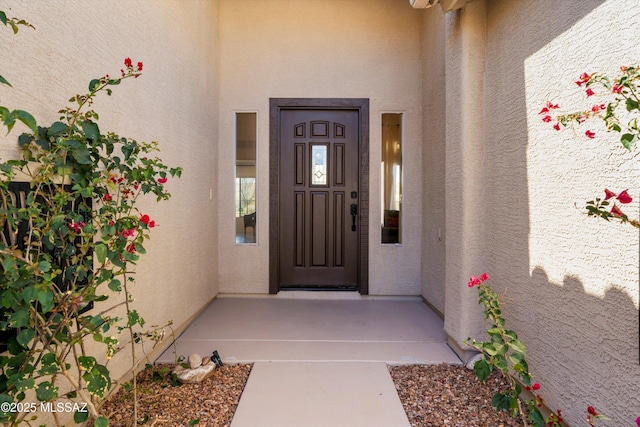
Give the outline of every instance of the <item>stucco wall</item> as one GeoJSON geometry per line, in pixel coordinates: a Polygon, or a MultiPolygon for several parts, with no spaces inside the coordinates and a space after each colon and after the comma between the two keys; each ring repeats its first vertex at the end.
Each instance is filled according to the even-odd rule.
{"type": "Polygon", "coordinates": [[[221,76],[220,111],[219,219],[220,291],[231,293],[268,293],[269,210],[268,197],[269,98],[370,98],[370,254],[369,289],[371,294],[420,294],[421,210],[421,165],[420,40],[421,16],[407,3],[394,0],[308,0],[302,1],[280,0],[222,0],[220,4],[221,76]],[[404,178],[403,217],[406,225],[402,246],[381,246],[380,241],[380,116],[382,112],[402,112],[404,116],[404,178]],[[257,245],[235,245],[233,230],[234,128],[233,116],[236,111],[256,111],[258,115],[257,169],[258,181],[257,208],[257,245]]]}
{"type": "MultiPolygon", "coordinates": [[[[630,23],[639,21],[638,8],[630,8],[625,0],[585,1],[494,0],[486,2],[486,56],[483,69],[475,76],[478,86],[483,86],[482,108],[474,111],[483,118],[484,156],[477,159],[477,167],[482,169],[483,201],[457,199],[464,204],[472,203],[485,218],[482,228],[468,234],[463,242],[451,242],[452,229],[447,229],[447,245],[458,244],[461,252],[480,243],[484,249],[482,260],[492,278],[490,282],[500,294],[506,293],[504,311],[508,327],[516,330],[529,348],[529,364],[550,409],[560,408],[570,425],[583,425],[587,405],[592,405],[613,419],[604,425],[631,425],[640,412],[640,367],[638,357],[639,258],[638,232],[634,229],[585,216],[585,201],[602,194],[605,187],[618,191],[629,188],[636,198],[627,212],[637,218],[640,190],[637,147],[630,155],[617,142],[619,135],[607,134],[600,125],[593,125],[598,138],[590,140],[584,136],[585,127],[558,133],[537,114],[548,99],[570,109],[589,108],[599,99],[585,99],[584,92],[573,83],[582,72],[616,73],[620,65],[637,63],[640,53],[637,43],[640,31],[630,23]],[[620,10],[628,10],[629,15],[621,17],[620,10]]],[[[478,0],[447,16],[447,43],[446,60],[447,72],[466,66],[470,57],[461,54],[460,35],[465,33],[464,16],[478,0]]],[[[447,102],[476,105],[478,99],[453,99],[447,73],[447,102]]],[[[460,183],[447,181],[447,197],[458,194],[460,183]]],[[[446,170],[460,168],[458,157],[450,158],[447,150],[446,170]]],[[[447,126],[447,145],[458,142],[457,133],[450,134],[447,126]]],[[[447,269],[447,291],[453,286],[447,269]]],[[[448,309],[445,316],[463,316],[448,309]]],[[[447,266],[453,255],[447,246],[447,266]]],[[[471,154],[463,144],[462,157],[471,154]]],[[[447,217],[455,213],[448,209],[447,217]]]]}
{"type": "MultiPolygon", "coordinates": [[[[113,96],[99,98],[93,106],[100,115],[99,124],[103,132],[111,131],[140,140],[159,140],[161,151],[159,155],[168,165],[184,167],[183,179],[170,179],[166,185],[173,196],[169,201],[158,204],[151,197],[140,202],[140,211],[149,215],[160,225],[154,229],[146,246],[148,253],[142,257],[137,267],[133,292],[136,297],[135,305],[149,325],[164,324],[171,319],[177,329],[217,294],[216,191],[217,103],[217,2],[200,0],[186,2],[178,0],[144,1],[61,1],[1,1],[0,6],[8,15],[25,19],[35,26],[36,30],[22,29],[15,37],[9,28],[0,27],[0,45],[2,49],[1,74],[11,82],[14,88],[0,87],[2,105],[28,110],[44,125],[57,120],[59,110],[73,94],[86,92],[90,79],[107,74],[118,75],[125,57],[144,62],[143,76],[131,79],[114,88],[113,96]]],[[[16,139],[24,127],[17,126],[9,136],[0,135],[0,155],[4,160],[15,155],[16,139]]],[[[129,360],[116,356],[109,366],[115,379],[129,360]]]]}
{"type": "Polygon", "coordinates": [[[444,14],[439,6],[424,10],[422,45],[423,115],[422,119],[423,131],[423,226],[422,274],[422,296],[441,313],[445,313],[445,151],[446,132],[445,123],[446,93],[445,68],[445,47],[444,14]]]}

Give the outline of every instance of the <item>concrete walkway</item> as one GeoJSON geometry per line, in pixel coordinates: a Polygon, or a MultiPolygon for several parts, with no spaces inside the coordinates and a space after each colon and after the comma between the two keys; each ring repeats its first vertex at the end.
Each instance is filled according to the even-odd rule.
{"type": "MultiPolygon", "coordinates": [[[[281,292],[277,296],[247,297],[219,296],[176,341],[177,354],[187,356],[192,353],[209,356],[216,349],[225,363],[255,363],[230,427],[405,427],[409,424],[388,371],[387,364],[461,364],[460,360],[447,345],[442,320],[419,298],[392,297],[388,298],[363,297],[356,293],[334,292],[281,292]]],[[[174,356],[171,348],[159,358],[157,362],[173,362],[174,356]]]]}

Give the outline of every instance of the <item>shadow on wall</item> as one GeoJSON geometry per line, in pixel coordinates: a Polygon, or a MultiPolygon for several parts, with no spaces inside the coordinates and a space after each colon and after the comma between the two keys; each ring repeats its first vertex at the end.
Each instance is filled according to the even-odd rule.
{"type": "Polygon", "coordinates": [[[536,268],[532,273],[529,283],[530,301],[540,301],[536,306],[518,307],[510,301],[508,290],[504,306],[508,327],[510,318],[517,317],[518,323],[531,326],[518,333],[528,347],[530,369],[542,387],[540,391],[551,409],[561,409],[564,414],[573,414],[584,419],[587,406],[592,405],[613,420],[602,425],[631,425],[640,414],[640,313],[629,295],[612,285],[602,297],[587,293],[582,283],[574,277],[566,276],[561,285],[550,282],[543,268],[536,268]],[[556,321],[548,322],[549,312],[556,321]],[[512,313],[514,307],[520,313],[512,313]]]}

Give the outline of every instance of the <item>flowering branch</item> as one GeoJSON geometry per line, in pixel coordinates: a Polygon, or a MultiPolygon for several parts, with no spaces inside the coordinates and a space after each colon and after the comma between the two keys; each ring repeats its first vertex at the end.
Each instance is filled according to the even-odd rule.
{"type": "MultiPolygon", "coordinates": [[[[544,123],[554,122],[553,127],[557,131],[575,124],[582,124],[592,119],[600,119],[604,121],[607,131],[621,133],[620,142],[627,150],[631,151],[640,137],[640,129],[638,123],[640,116],[640,68],[636,66],[620,66],[621,74],[615,78],[610,78],[598,73],[582,73],[576,83],[580,88],[584,87],[587,99],[597,94],[593,88],[604,89],[601,95],[614,97],[610,101],[603,103],[596,103],[588,110],[555,115],[555,121],[552,115],[554,111],[560,109],[559,105],[548,101],[539,113],[544,123]],[[626,112],[621,110],[621,106],[625,107],[626,112]]],[[[612,206],[608,199],[615,197],[622,204],[629,204],[632,200],[626,189],[618,195],[605,188],[605,198],[596,198],[588,202],[586,207],[588,216],[597,216],[606,220],[615,219],[628,224],[636,228],[640,228],[640,222],[627,216],[614,201],[612,206]]],[[[583,134],[589,139],[594,139],[597,133],[588,128],[583,134]]]]}
{"type": "MultiPolygon", "coordinates": [[[[495,368],[508,380],[511,389],[504,393],[495,393],[492,399],[492,406],[498,411],[505,410],[513,417],[520,416],[524,427],[561,427],[563,420],[560,409],[552,413],[545,419],[540,409],[544,406],[544,400],[538,393],[541,387],[539,383],[534,382],[526,361],[527,350],[525,345],[518,337],[515,331],[505,329],[505,320],[502,316],[499,297],[486,282],[489,278],[486,272],[477,277],[472,275],[468,283],[469,288],[478,287],[479,302],[484,308],[484,318],[491,320],[491,327],[486,331],[491,340],[480,342],[469,338],[465,342],[481,352],[483,358],[474,363],[474,371],[479,380],[484,382],[495,368]],[[532,397],[526,399],[522,394],[523,390],[528,391],[532,397]]],[[[587,411],[587,420],[592,427],[594,419],[607,419],[604,415],[598,414],[593,406],[588,406],[587,411]]]]}

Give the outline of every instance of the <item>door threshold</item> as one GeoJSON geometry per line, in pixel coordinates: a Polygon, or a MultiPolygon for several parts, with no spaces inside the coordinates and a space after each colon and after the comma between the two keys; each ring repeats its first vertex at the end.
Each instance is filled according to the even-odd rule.
{"type": "Polygon", "coordinates": [[[357,287],[353,286],[334,287],[330,287],[314,286],[313,287],[307,286],[297,286],[293,287],[281,287],[278,291],[287,292],[296,291],[315,292],[319,291],[324,292],[358,292],[357,287]]]}

